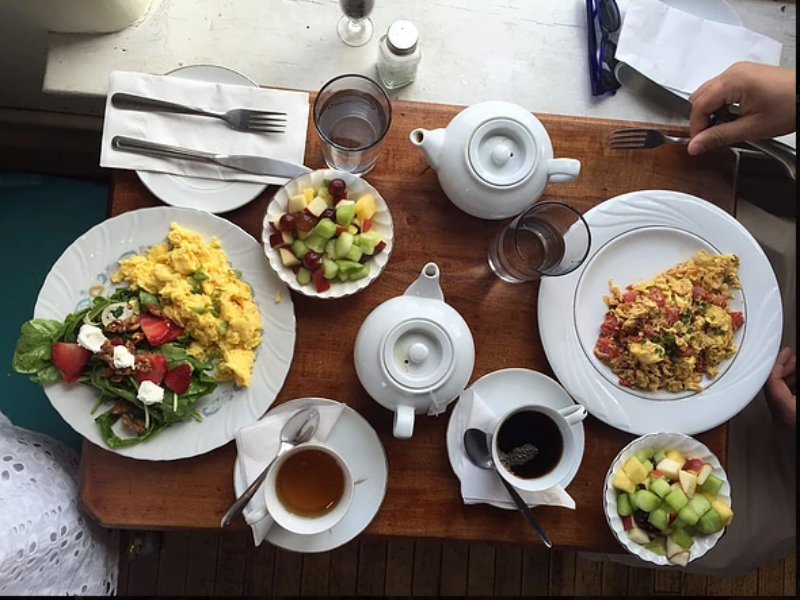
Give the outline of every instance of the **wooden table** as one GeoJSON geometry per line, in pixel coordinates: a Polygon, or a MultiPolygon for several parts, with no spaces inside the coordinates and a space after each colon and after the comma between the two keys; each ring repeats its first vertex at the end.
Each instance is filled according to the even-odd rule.
{"type": "MultiPolygon", "coordinates": [[[[352,359],[355,336],[362,321],[378,304],[403,292],[427,261],[435,260],[441,268],[441,284],[447,302],[464,316],[476,341],[476,360],[472,380],[503,367],[525,367],[553,376],[539,340],[536,315],[537,283],[512,285],[499,281],[490,271],[485,258],[489,240],[505,223],[478,220],[463,213],[447,200],[421,153],[408,142],[408,133],[415,127],[435,128],[445,126],[458,111],[458,107],[396,101],[393,125],[377,165],[367,178],[383,195],[391,208],[395,226],[395,249],[385,271],[369,288],[351,298],[323,302],[294,295],[297,324],[296,355],[277,403],[304,396],[322,396],[344,401],[364,415],[380,435],[388,455],[389,481],[385,501],[366,534],[538,544],[538,539],[517,513],[484,506],[464,506],[446,455],[445,434],[447,416],[417,419],[412,440],[392,438],[392,413],[370,399],[357,380],[352,359]]],[[[136,529],[215,529],[233,498],[234,443],[195,458],[159,463],[124,458],[85,442],[81,463],[80,498],[85,508],[103,526],[136,529]]],[[[734,156],[726,151],[691,159],[680,145],[639,152],[610,152],[605,144],[610,131],[623,125],[619,121],[540,115],[553,140],[556,156],[578,158],[583,165],[577,182],[549,186],[544,197],[563,200],[584,211],[613,196],[638,189],[671,189],[696,194],[733,213],[736,165],[734,156]]],[[[585,421],[586,450],[581,468],[568,490],[577,502],[577,511],[543,506],[535,510],[556,546],[590,550],[620,550],[603,517],[601,488],[609,463],[632,436],[609,427],[591,417],[585,421]]],[[[114,172],[110,208],[111,215],[160,204],[129,171],[114,172]]],[[[252,203],[226,216],[259,238],[262,218],[274,187],[252,203]]],[[[723,426],[697,436],[725,462],[727,427],[723,426]]],[[[323,168],[318,140],[310,126],[305,164],[323,168]]],[[[241,519],[233,527],[247,527],[241,519]]]]}

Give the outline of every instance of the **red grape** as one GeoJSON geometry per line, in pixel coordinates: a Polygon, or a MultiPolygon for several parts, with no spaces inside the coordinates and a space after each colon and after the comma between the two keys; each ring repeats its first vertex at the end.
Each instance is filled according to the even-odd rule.
{"type": "Polygon", "coordinates": [[[335,216],[336,214],[335,210],[332,208],[328,208],[321,213],[320,218],[320,219],[327,218],[335,222],[336,220],[335,216]]]}
{"type": "Polygon", "coordinates": [[[344,180],[340,178],[336,178],[329,181],[328,186],[328,190],[331,195],[334,199],[342,197],[346,192],[346,184],[344,180]]]}
{"type": "Polygon", "coordinates": [[[322,264],[322,256],[320,253],[313,251],[308,251],[303,257],[302,261],[304,266],[308,269],[312,271],[319,269],[322,264]]]}
{"type": "Polygon", "coordinates": [[[317,219],[311,215],[307,213],[299,213],[295,218],[297,231],[307,232],[312,230],[316,224],[317,219]]]}
{"type": "Polygon", "coordinates": [[[295,215],[291,214],[285,214],[281,216],[278,222],[278,226],[280,231],[292,231],[297,228],[297,224],[295,215]]]}

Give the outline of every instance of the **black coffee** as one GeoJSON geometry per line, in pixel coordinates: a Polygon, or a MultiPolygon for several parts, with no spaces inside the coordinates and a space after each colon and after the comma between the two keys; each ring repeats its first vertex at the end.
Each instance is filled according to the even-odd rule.
{"type": "Polygon", "coordinates": [[[497,446],[503,466],[517,477],[528,479],[543,477],[552,471],[561,459],[564,444],[558,425],[548,416],[538,411],[521,411],[511,416],[501,427],[497,436],[497,446]]]}

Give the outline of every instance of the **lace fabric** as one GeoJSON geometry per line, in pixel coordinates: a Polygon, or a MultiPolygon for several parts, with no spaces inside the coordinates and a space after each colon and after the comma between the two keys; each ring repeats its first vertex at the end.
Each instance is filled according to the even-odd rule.
{"type": "Polygon", "coordinates": [[[82,515],[78,507],[78,455],[67,446],[47,436],[14,426],[0,412],[0,596],[21,595],[110,595],[116,593],[117,583],[119,541],[117,532],[102,529],[82,515]]]}

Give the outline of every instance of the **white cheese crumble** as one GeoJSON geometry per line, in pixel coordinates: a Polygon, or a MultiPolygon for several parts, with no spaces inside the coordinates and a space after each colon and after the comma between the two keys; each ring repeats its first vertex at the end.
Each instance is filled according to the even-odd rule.
{"type": "Polygon", "coordinates": [[[96,353],[100,351],[104,342],[108,340],[101,329],[93,325],[87,324],[83,324],[80,329],[77,340],[78,344],[84,348],[94,353],[96,353]]]}
{"type": "Polygon", "coordinates": [[[160,386],[150,381],[145,380],[141,383],[138,389],[137,397],[144,405],[153,405],[162,402],[164,397],[164,389],[160,386]]]}
{"type": "Polygon", "coordinates": [[[114,367],[118,369],[131,368],[135,366],[135,357],[125,346],[119,345],[114,347],[113,356],[113,361],[114,367]]]}

